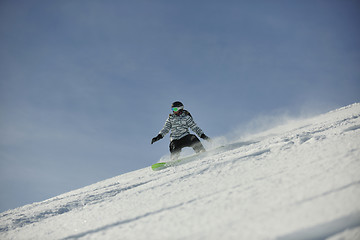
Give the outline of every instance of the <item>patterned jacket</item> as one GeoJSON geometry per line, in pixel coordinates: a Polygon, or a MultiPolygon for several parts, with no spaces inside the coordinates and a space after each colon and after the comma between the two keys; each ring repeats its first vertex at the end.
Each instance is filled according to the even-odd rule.
{"type": "Polygon", "coordinates": [[[158,133],[160,134],[164,137],[169,131],[171,131],[170,136],[170,141],[177,140],[189,134],[190,134],[189,129],[189,128],[194,132],[200,137],[204,132],[200,129],[194,121],[191,115],[188,111],[184,110],[183,111],[179,116],[175,114],[169,114],[169,116],[165,123],[163,129],[158,133]]]}

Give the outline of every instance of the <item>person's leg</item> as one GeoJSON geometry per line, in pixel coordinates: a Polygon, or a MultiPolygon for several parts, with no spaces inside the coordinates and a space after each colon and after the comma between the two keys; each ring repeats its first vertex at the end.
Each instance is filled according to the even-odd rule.
{"type": "Polygon", "coordinates": [[[204,147],[198,138],[194,135],[192,135],[192,143],[191,147],[193,148],[196,153],[204,152],[206,151],[204,147]]]}
{"type": "Polygon", "coordinates": [[[171,154],[171,159],[174,160],[178,159],[179,156],[182,149],[182,148],[187,147],[192,147],[195,152],[197,153],[204,152],[206,151],[199,139],[194,135],[192,134],[190,134],[178,140],[175,140],[171,141],[169,146],[171,154]]]}
{"type": "Polygon", "coordinates": [[[171,141],[169,146],[171,154],[171,159],[174,160],[178,159],[179,156],[182,148],[180,144],[180,141],[178,140],[175,140],[171,141]]]}
{"type": "Polygon", "coordinates": [[[204,152],[206,151],[199,139],[194,135],[193,134],[189,134],[181,139],[179,139],[183,141],[183,144],[181,145],[188,147],[192,147],[195,152],[197,153],[204,152]]]}

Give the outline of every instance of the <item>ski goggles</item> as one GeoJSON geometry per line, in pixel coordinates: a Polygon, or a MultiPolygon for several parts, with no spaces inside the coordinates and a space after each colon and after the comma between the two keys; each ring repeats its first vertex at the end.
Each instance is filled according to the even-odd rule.
{"type": "Polygon", "coordinates": [[[178,112],[178,111],[183,109],[185,107],[181,106],[179,107],[173,107],[172,110],[174,112],[178,112]]]}

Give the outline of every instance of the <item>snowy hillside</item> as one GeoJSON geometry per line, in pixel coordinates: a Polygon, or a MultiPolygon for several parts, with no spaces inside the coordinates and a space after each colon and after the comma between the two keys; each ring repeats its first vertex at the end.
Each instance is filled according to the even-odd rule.
{"type": "Polygon", "coordinates": [[[149,167],[115,177],[47,200],[0,213],[0,239],[247,239],[360,239],[360,104],[357,103],[310,119],[295,121],[259,134],[242,139],[213,154],[185,164],[155,172],[149,167]]]}

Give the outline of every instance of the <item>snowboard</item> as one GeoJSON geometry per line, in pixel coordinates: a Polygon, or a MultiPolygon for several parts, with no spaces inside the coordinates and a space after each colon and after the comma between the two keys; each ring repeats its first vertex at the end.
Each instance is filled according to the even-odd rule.
{"type": "Polygon", "coordinates": [[[256,143],[256,141],[246,141],[244,142],[237,142],[225,145],[222,145],[214,148],[201,153],[195,154],[181,158],[179,159],[166,162],[162,162],[156,163],[151,166],[152,170],[157,171],[168,168],[168,167],[177,166],[203,157],[220,153],[238,148],[256,143]]]}
{"type": "Polygon", "coordinates": [[[197,157],[199,157],[207,153],[205,152],[201,152],[203,153],[200,153],[192,155],[175,160],[170,161],[166,162],[162,162],[156,163],[151,166],[152,170],[157,171],[170,167],[180,165],[191,161],[197,159],[197,157]]]}

